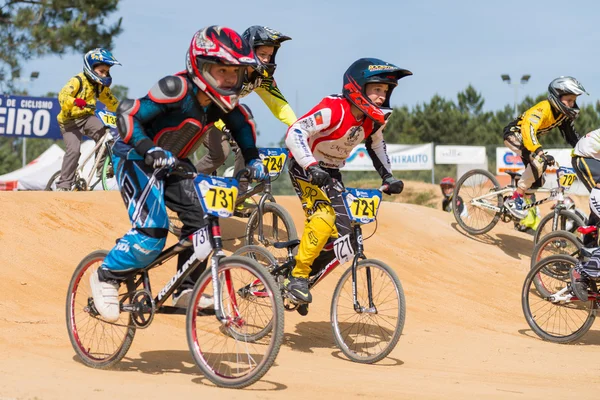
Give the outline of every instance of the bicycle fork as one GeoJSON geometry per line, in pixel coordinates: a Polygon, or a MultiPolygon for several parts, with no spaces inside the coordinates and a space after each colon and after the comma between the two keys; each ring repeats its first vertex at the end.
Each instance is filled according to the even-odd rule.
{"type": "Polygon", "coordinates": [[[352,289],[354,309],[357,313],[367,313],[376,314],[377,310],[373,302],[372,283],[370,267],[365,267],[367,283],[368,300],[369,304],[368,308],[361,306],[357,297],[357,273],[356,269],[359,259],[365,259],[362,231],[360,223],[353,226],[356,243],[356,248],[357,250],[352,262],[352,289]]]}

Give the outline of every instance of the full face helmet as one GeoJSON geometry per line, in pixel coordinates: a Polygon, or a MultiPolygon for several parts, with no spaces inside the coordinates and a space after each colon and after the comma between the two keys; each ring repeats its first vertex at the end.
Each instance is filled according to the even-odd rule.
{"type": "Polygon", "coordinates": [[[106,87],[110,87],[112,80],[110,73],[105,77],[98,75],[93,68],[99,64],[104,64],[111,67],[114,65],[121,65],[114,57],[110,51],[102,48],[97,48],[92,50],[91,50],[84,55],[84,61],[83,72],[89,79],[106,87]]]}

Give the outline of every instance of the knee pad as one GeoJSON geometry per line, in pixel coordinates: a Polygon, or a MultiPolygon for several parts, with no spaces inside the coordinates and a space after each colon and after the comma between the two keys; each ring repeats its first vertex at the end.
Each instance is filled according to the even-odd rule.
{"type": "Polygon", "coordinates": [[[127,234],[118,240],[116,245],[109,253],[105,259],[103,265],[110,270],[123,272],[134,269],[143,268],[149,265],[161,252],[166,242],[166,235],[163,237],[150,237],[140,232],[135,229],[131,229],[127,234]]]}

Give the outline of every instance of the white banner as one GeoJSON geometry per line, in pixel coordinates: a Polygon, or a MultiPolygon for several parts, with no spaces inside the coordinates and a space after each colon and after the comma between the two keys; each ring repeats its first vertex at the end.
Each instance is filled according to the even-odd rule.
{"type": "Polygon", "coordinates": [[[507,147],[496,147],[496,174],[500,174],[505,172],[510,171],[516,172],[524,169],[524,165],[522,161],[520,156],[519,156],[507,147]]]}
{"type": "MultiPolygon", "coordinates": [[[[387,152],[394,171],[403,170],[429,170],[433,169],[433,143],[421,145],[409,145],[387,144],[387,152]]],[[[346,164],[342,170],[351,171],[370,171],[374,170],[372,161],[364,145],[361,144],[353,149],[346,161],[346,164]]]]}
{"type": "Polygon", "coordinates": [[[439,145],[435,147],[435,164],[484,164],[486,161],[486,152],[484,146],[455,146],[439,145]]]}

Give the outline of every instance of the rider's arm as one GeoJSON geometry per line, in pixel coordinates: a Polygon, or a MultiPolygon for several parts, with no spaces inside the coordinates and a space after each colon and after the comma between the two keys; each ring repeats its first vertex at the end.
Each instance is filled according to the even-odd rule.
{"type": "Polygon", "coordinates": [[[188,89],[188,85],[186,80],[178,76],[167,76],[159,81],[149,92],[145,97],[135,100],[127,99],[118,104],[117,111],[117,124],[119,133],[124,142],[133,146],[140,155],[144,155],[151,148],[155,146],[153,142],[147,135],[144,129],[145,125],[158,117],[167,113],[172,110],[180,107],[180,103],[187,93],[188,89]]]}
{"type": "Polygon", "coordinates": [[[251,160],[259,158],[258,150],[256,146],[256,135],[255,126],[249,109],[239,104],[232,111],[222,116],[221,119],[230,131],[233,138],[237,144],[241,151],[245,162],[247,163],[251,160]]]}
{"type": "MultiPolygon", "coordinates": [[[[542,146],[538,141],[537,136],[537,131],[542,124],[546,115],[550,110],[546,110],[542,101],[528,110],[523,115],[521,125],[521,131],[524,147],[533,154],[542,146]]],[[[549,102],[547,107],[550,107],[549,102]]]]}
{"type": "Polygon", "coordinates": [[[383,180],[392,176],[392,170],[390,161],[387,153],[386,144],[383,135],[383,125],[376,132],[368,137],[365,144],[368,153],[372,160],[373,165],[383,180]]]}
{"type": "Polygon", "coordinates": [[[559,127],[559,129],[563,137],[571,147],[575,147],[580,137],[575,128],[573,120],[566,118],[559,127]]]}
{"type": "Polygon", "coordinates": [[[259,87],[255,89],[256,92],[271,111],[275,117],[279,119],[282,122],[289,126],[293,124],[297,119],[297,118],[291,107],[277,86],[276,82],[272,79],[264,79],[259,87]]]}
{"type": "Polygon", "coordinates": [[[338,115],[342,112],[334,113],[332,109],[323,105],[322,102],[290,126],[286,134],[285,142],[292,155],[301,167],[305,169],[312,165],[317,165],[318,163],[313,154],[308,143],[308,139],[332,127],[336,127],[341,119],[338,115]]]}
{"type": "Polygon", "coordinates": [[[119,103],[119,102],[116,97],[112,94],[112,92],[109,87],[104,87],[100,94],[98,98],[106,107],[109,111],[114,112],[115,112],[119,103]]]}
{"type": "Polygon", "coordinates": [[[74,75],[68,82],[61,90],[58,95],[58,99],[62,110],[66,113],[74,107],[74,103],[75,99],[74,95],[80,90],[80,82],[74,75]]]}

